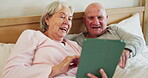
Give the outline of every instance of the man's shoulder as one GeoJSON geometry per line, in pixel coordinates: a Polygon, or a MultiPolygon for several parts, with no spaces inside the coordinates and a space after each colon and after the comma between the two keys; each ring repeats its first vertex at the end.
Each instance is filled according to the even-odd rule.
{"type": "Polygon", "coordinates": [[[83,33],[81,33],[77,34],[74,38],[73,36],[74,41],[76,39],[81,39],[85,38],[83,33]]]}
{"type": "Polygon", "coordinates": [[[83,41],[85,38],[84,34],[82,33],[77,34],[76,36],[71,39],[71,40],[77,42],[81,47],[83,45],[83,41]]]}
{"type": "Polygon", "coordinates": [[[116,26],[108,26],[107,29],[109,32],[115,33],[119,31],[123,31],[124,30],[116,26]]]}
{"type": "Polygon", "coordinates": [[[114,25],[115,26],[108,26],[106,27],[110,30],[114,30],[119,29],[119,27],[114,25]]]}

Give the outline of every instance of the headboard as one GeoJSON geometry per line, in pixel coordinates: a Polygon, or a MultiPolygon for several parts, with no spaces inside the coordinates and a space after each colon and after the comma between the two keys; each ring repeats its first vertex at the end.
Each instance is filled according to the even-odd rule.
{"type": "MultiPolygon", "coordinates": [[[[24,16],[20,17],[6,18],[0,18],[0,42],[7,43],[15,43],[19,36],[22,32],[23,31],[27,29],[31,29],[38,30],[40,29],[40,25],[39,23],[41,15],[37,15],[33,16],[24,16]]],[[[116,23],[124,19],[129,17],[133,14],[138,13],[140,14],[140,19],[142,28],[144,35],[145,39],[146,37],[146,23],[148,23],[148,0],[142,0],[142,6],[132,7],[118,8],[106,9],[107,11],[107,13],[109,17],[107,21],[107,25],[108,24],[116,23]]],[[[83,24],[82,17],[84,12],[78,12],[74,13],[74,16],[72,25],[73,25],[70,32],[72,34],[80,33],[80,32],[84,31],[83,28],[83,24]]]]}

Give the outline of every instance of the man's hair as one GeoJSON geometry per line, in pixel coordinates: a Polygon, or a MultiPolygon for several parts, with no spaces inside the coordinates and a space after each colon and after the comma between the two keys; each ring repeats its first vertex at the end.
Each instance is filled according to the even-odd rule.
{"type": "Polygon", "coordinates": [[[91,6],[94,5],[95,5],[101,8],[102,11],[103,9],[104,14],[106,14],[106,10],[105,10],[104,6],[97,2],[92,2],[94,3],[89,4],[85,10],[84,15],[85,16],[87,12],[88,8],[89,10],[91,6]]]}

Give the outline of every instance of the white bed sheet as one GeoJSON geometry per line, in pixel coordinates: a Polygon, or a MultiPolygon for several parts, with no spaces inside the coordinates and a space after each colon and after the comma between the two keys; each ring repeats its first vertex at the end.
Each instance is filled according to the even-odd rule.
{"type": "MultiPolygon", "coordinates": [[[[145,46],[142,52],[138,54],[136,54],[138,55],[134,57],[129,59],[127,63],[127,65],[125,69],[121,69],[121,68],[117,66],[115,73],[113,77],[114,78],[148,78],[148,47],[146,46],[145,46]]],[[[4,64],[0,64],[1,68],[2,70],[2,68],[5,64],[4,60],[8,58],[10,52],[14,46],[14,44],[7,44],[3,45],[5,44],[0,44],[1,48],[0,46],[1,57],[0,59],[4,61],[0,61],[3,62],[4,62],[4,64]]],[[[54,77],[57,78],[74,78],[76,77],[65,76],[67,77],[63,76],[65,77],[54,77]]],[[[0,78],[1,78],[1,71],[0,73],[0,78]]]]}
{"type": "MultiPolygon", "coordinates": [[[[121,69],[118,65],[117,67],[114,75],[113,78],[148,78],[148,47],[146,46],[145,46],[143,51],[141,53],[137,54],[138,55],[134,57],[129,59],[127,63],[127,65],[125,69],[121,69]]],[[[57,78],[74,78],[76,77],[65,76],[63,77],[54,77],[57,78]]]]}
{"type": "Polygon", "coordinates": [[[145,46],[143,51],[136,56],[134,57],[129,59],[127,63],[127,65],[125,69],[122,69],[119,67],[118,66],[116,70],[113,78],[148,78],[148,47],[146,46],[145,46]]]}

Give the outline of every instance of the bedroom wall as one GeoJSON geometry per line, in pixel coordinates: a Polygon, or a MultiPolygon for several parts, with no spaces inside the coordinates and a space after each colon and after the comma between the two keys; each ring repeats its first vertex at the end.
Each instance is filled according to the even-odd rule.
{"type": "MultiPolygon", "coordinates": [[[[41,15],[43,10],[48,4],[49,3],[54,1],[56,0],[41,0],[43,1],[39,0],[0,0],[0,18],[5,17],[12,17],[21,16],[36,15],[41,15]]],[[[123,7],[138,6],[140,4],[140,0],[66,0],[70,3],[73,4],[75,8],[75,12],[79,12],[84,11],[84,10],[89,3],[94,2],[99,2],[104,5],[105,8],[114,8],[123,7]]],[[[148,33],[147,35],[147,44],[148,42],[148,33]]],[[[59,0],[62,1],[67,1],[65,0],[59,0]]],[[[148,27],[148,24],[147,25],[148,27]]],[[[148,31],[148,28],[147,29],[148,31]]]]}
{"type": "MultiPolygon", "coordinates": [[[[43,7],[44,9],[46,5],[50,2],[55,1],[56,0],[0,0],[0,17],[7,17],[22,16],[34,15],[38,15],[42,13],[43,7]]],[[[139,0],[123,0],[125,1],[121,0],[67,0],[69,2],[75,6],[76,10],[75,10],[76,12],[83,11],[84,11],[85,8],[89,3],[94,2],[99,2],[103,4],[105,8],[108,8],[123,7],[135,6],[139,5],[139,0]]],[[[61,1],[65,1],[65,0],[61,0],[61,1]]]]}

